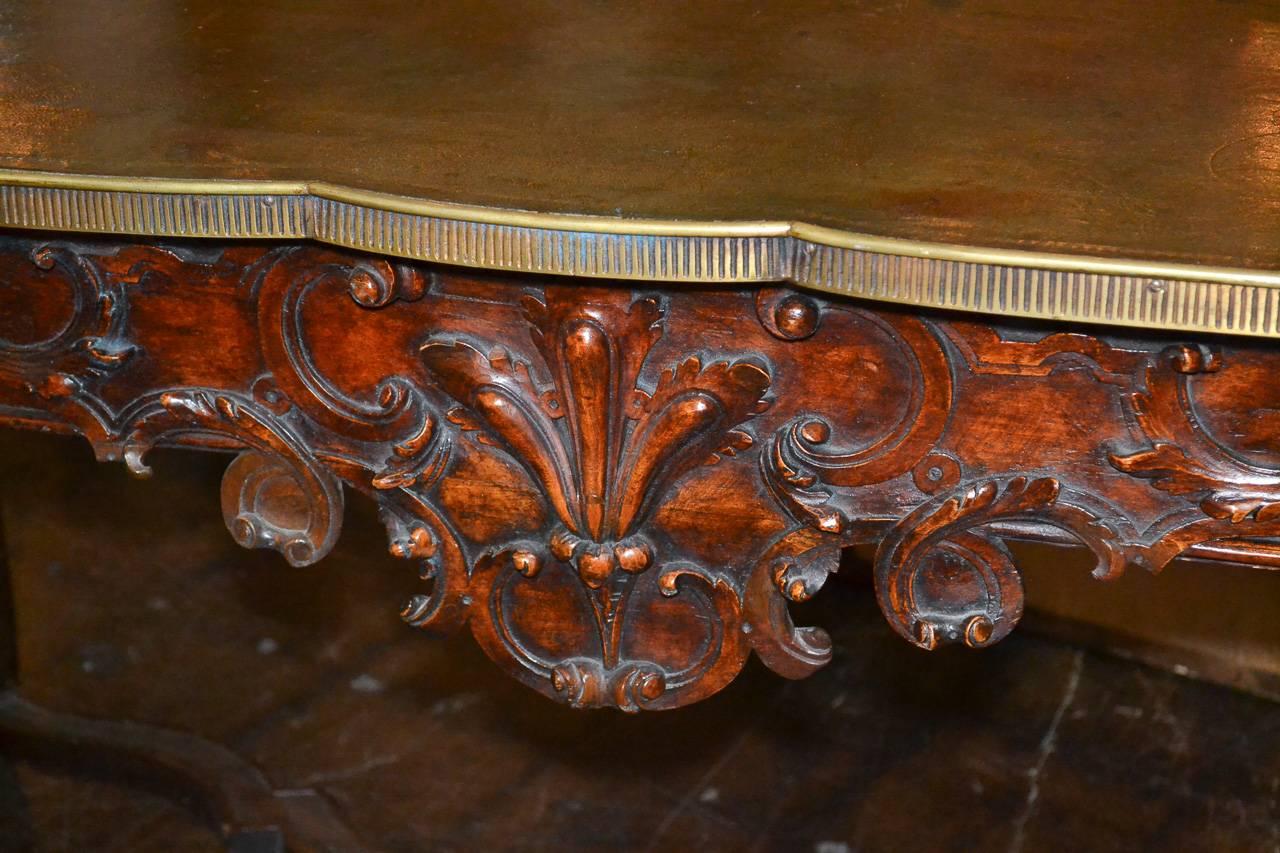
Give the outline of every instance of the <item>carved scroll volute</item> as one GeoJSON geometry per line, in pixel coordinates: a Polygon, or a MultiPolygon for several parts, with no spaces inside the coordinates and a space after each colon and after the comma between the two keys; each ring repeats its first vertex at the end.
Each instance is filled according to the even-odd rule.
{"type": "MultiPolygon", "coordinates": [[[[952,387],[951,369],[941,343],[924,321],[914,317],[891,315],[885,317],[859,312],[858,316],[876,328],[897,347],[895,366],[908,376],[908,391],[903,412],[876,440],[864,446],[846,450],[828,450],[834,432],[831,423],[821,418],[799,416],[777,432],[770,448],[761,457],[763,480],[778,500],[797,519],[830,533],[843,533],[851,520],[831,502],[832,488],[866,486],[880,483],[908,472],[937,445],[945,429],[951,411],[952,387]]],[[[871,377],[848,377],[852,380],[875,380],[871,377]]]]}
{"type": "Polygon", "coordinates": [[[1021,617],[1023,602],[1022,581],[1003,542],[981,529],[995,522],[1031,521],[1049,524],[1075,535],[1098,559],[1092,575],[1102,581],[1120,576],[1130,559],[1125,543],[1133,538],[1133,529],[1096,511],[1084,497],[1064,489],[1056,478],[1017,476],[969,483],[924,504],[898,522],[880,544],[875,557],[876,592],[882,609],[895,632],[922,648],[931,649],[943,643],[961,642],[975,648],[992,644],[1007,635],[1021,617]]]}
{"type": "Polygon", "coordinates": [[[822,628],[794,626],[786,602],[804,602],[819,591],[829,575],[838,569],[840,549],[817,530],[802,528],[785,536],[766,550],[749,579],[744,604],[748,634],[753,650],[770,669],[785,677],[795,679],[806,677],[829,662],[833,651],[830,636],[822,628]]]}
{"type": "Polygon", "coordinates": [[[1006,636],[1021,617],[1023,602],[1022,582],[1003,544],[974,530],[987,522],[1027,517],[1052,505],[1058,498],[1060,486],[1056,480],[1015,478],[1006,484],[990,480],[959,494],[925,504],[898,523],[880,545],[875,560],[876,591],[882,608],[895,631],[917,645],[930,650],[943,642],[962,642],[972,647],[985,646],[1006,636]]]}
{"type": "Polygon", "coordinates": [[[313,486],[310,477],[300,477],[296,469],[278,456],[246,450],[238,455],[224,473],[221,491],[221,504],[224,521],[236,542],[244,548],[270,548],[282,554],[292,566],[304,566],[314,563],[331,549],[339,534],[343,502],[341,489],[332,483],[319,494],[308,493],[313,486]]]}
{"type": "Polygon", "coordinates": [[[399,301],[411,302],[421,299],[428,289],[429,277],[420,267],[377,259],[360,259],[334,252],[301,252],[293,247],[272,256],[255,287],[260,343],[265,364],[283,395],[323,427],[351,439],[379,442],[413,435],[427,418],[419,392],[406,376],[387,375],[375,387],[354,393],[342,389],[316,367],[303,312],[310,299],[342,297],[366,309],[380,309],[399,301]]]}
{"type": "Polygon", "coordinates": [[[344,501],[340,483],[313,455],[305,442],[270,405],[228,393],[202,389],[183,389],[144,398],[122,417],[123,456],[130,469],[139,476],[150,476],[151,470],[144,462],[145,455],[157,443],[192,434],[226,435],[253,449],[235,458],[224,476],[222,495],[223,516],[234,538],[243,546],[277,549],[294,566],[314,564],[332,549],[340,533],[344,501]]]}

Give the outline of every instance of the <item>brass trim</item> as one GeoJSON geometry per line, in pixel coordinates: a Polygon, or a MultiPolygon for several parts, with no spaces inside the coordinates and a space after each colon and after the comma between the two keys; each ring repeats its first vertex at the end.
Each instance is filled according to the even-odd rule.
{"type": "Polygon", "coordinates": [[[805,288],[881,301],[990,314],[1173,330],[1280,338],[1280,272],[982,248],[878,237],[807,224],[773,221],[699,222],[542,213],[429,201],[314,182],[179,180],[72,175],[0,169],[0,226],[44,230],[170,237],[308,239],[387,255],[462,266],[575,276],[697,283],[788,281],[805,288]]]}

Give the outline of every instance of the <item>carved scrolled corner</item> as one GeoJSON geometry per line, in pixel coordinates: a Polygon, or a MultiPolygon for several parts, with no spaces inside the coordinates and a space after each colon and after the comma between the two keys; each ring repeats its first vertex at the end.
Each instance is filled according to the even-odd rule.
{"type": "Polygon", "coordinates": [[[275,549],[293,566],[313,565],[330,551],[340,535],[344,503],[341,483],[314,456],[305,443],[268,404],[233,394],[207,389],[173,389],[144,398],[122,414],[118,443],[125,462],[135,475],[146,477],[152,473],[144,457],[155,445],[187,435],[223,436],[250,447],[233,461],[223,476],[222,497],[223,518],[236,541],[244,547],[275,549]]]}
{"type": "Polygon", "coordinates": [[[311,565],[327,554],[336,542],[340,532],[343,503],[341,488],[334,482],[318,496],[310,493],[293,466],[277,457],[250,450],[239,453],[224,473],[221,490],[221,504],[224,521],[236,542],[244,548],[269,548],[282,554],[290,565],[297,567],[311,565]]]}
{"type": "Polygon", "coordinates": [[[1132,531],[1117,520],[1100,517],[1083,497],[1064,489],[1055,477],[1012,476],[969,483],[925,503],[896,523],[878,547],[873,565],[878,602],[896,633],[919,647],[930,650],[944,644],[961,643],[974,649],[989,646],[1006,636],[1021,619],[1024,598],[1021,577],[1004,542],[981,528],[996,522],[1032,521],[1053,525],[1072,533],[1095,554],[1098,562],[1093,573],[1099,579],[1115,578],[1132,560],[1132,531]]]}
{"type": "Polygon", "coordinates": [[[830,662],[833,652],[832,642],[826,631],[818,627],[797,627],[791,617],[787,603],[808,600],[820,590],[827,577],[839,568],[840,548],[812,530],[800,529],[784,537],[765,551],[748,580],[743,607],[746,629],[753,650],[772,671],[787,678],[798,679],[806,677],[830,662]]]}

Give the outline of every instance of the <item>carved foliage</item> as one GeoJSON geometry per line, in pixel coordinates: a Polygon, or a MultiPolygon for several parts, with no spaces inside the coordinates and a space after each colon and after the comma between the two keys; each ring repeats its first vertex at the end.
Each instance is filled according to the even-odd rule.
{"type": "MultiPolygon", "coordinates": [[[[468,341],[428,339],[420,354],[432,378],[454,403],[447,418],[466,433],[511,455],[527,471],[551,507],[557,522],[543,543],[516,543],[485,558],[475,572],[489,584],[493,619],[505,620],[499,601],[512,573],[534,579],[549,559],[572,566],[585,589],[599,642],[598,652],[562,661],[543,659],[510,635],[511,625],[475,626],[486,646],[500,646],[536,673],[545,674],[554,690],[576,705],[615,704],[628,710],[655,702],[667,691],[672,673],[650,662],[627,660],[624,640],[628,606],[635,594],[676,596],[686,575],[704,583],[727,631],[738,622],[739,597],[727,580],[713,571],[693,564],[680,564],[659,553],[642,523],[682,474],[750,447],[753,439],[738,426],[765,408],[769,374],[750,361],[719,361],[706,365],[695,355],[661,370],[651,392],[640,386],[640,374],[662,331],[662,312],[657,301],[570,297],[550,292],[545,300],[528,295],[523,304],[536,358],[530,363],[497,346],[485,351],[468,341]],[[655,567],[659,577],[637,593],[638,576],[655,567]]],[[[708,668],[728,651],[722,639],[708,653],[708,668]]]]}
{"type": "Polygon", "coordinates": [[[185,389],[160,393],[142,401],[124,414],[118,432],[123,438],[124,458],[131,471],[142,477],[152,473],[143,458],[156,443],[190,434],[226,435],[254,449],[241,453],[225,473],[222,491],[224,517],[235,540],[244,547],[267,547],[280,551],[293,566],[313,564],[331,550],[340,532],[344,499],[340,484],[313,456],[305,441],[276,413],[262,404],[222,392],[199,389],[185,389]]]}

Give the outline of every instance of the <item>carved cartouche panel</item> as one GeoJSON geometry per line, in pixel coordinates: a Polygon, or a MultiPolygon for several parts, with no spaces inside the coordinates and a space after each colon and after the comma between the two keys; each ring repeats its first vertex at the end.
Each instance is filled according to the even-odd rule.
{"type": "Polygon", "coordinates": [[[275,548],[297,567],[321,560],[339,536],[347,486],[378,502],[394,554],[418,568],[424,587],[401,611],[409,624],[438,631],[468,626],[486,652],[519,680],[574,707],[669,708],[695,701],[727,685],[753,651],[784,677],[805,676],[831,658],[831,643],[820,629],[794,627],[786,605],[815,595],[849,544],[878,542],[873,579],[891,628],[924,649],[952,641],[982,647],[1008,634],[1022,613],[1022,584],[1003,536],[1072,538],[1097,554],[1096,577],[1112,578],[1131,566],[1157,571],[1177,554],[1208,541],[1280,536],[1280,477],[1260,432],[1249,447],[1229,446],[1231,402],[1249,394],[1251,410],[1280,407],[1280,355],[1264,347],[1163,339],[1125,340],[1046,326],[1001,327],[971,319],[926,316],[780,289],[681,289],[470,273],[304,246],[133,245],[101,240],[69,244],[14,236],[0,238],[0,422],[76,431],[100,454],[146,474],[146,452],[158,443],[237,450],[221,492],[227,527],[242,546],[275,548]]]}

